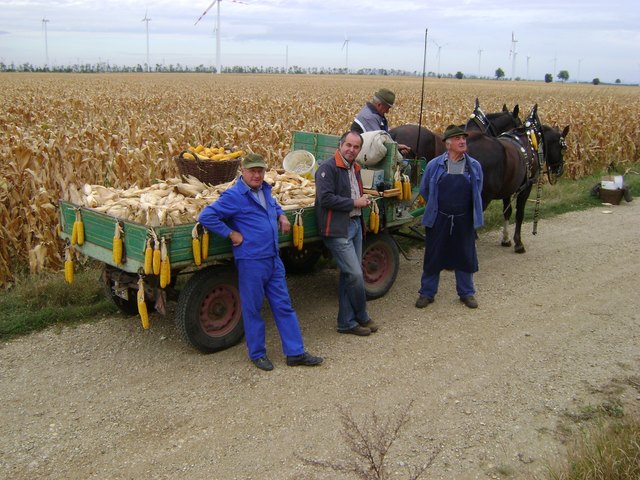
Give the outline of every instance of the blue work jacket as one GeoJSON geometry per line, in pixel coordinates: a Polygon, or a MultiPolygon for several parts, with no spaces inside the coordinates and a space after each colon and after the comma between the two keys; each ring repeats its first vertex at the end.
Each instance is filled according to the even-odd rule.
{"type": "MultiPolygon", "coordinates": [[[[431,228],[434,224],[438,214],[439,209],[438,194],[438,183],[441,177],[445,174],[447,170],[445,162],[448,156],[447,151],[445,153],[429,161],[427,165],[421,181],[420,189],[420,193],[426,202],[425,210],[422,219],[422,225],[431,228]]],[[[468,169],[471,183],[473,203],[473,214],[474,228],[477,229],[483,225],[484,221],[481,195],[483,183],[483,173],[480,163],[475,159],[464,153],[468,169]]]]}
{"type": "Polygon", "coordinates": [[[227,239],[233,230],[240,232],[245,240],[237,247],[232,247],[234,258],[242,259],[268,258],[278,255],[278,217],[285,213],[271,193],[271,186],[264,181],[262,187],[267,205],[266,209],[260,204],[244,181],[240,178],[233,186],[223,192],[218,200],[204,208],[197,220],[209,230],[227,239]]]}

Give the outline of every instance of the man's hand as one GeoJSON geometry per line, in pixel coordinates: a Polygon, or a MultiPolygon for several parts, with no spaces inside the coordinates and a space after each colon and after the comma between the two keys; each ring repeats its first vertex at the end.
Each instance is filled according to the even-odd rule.
{"type": "Polygon", "coordinates": [[[370,205],[370,201],[367,196],[363,195],[354,201],[354,207],[358,208],[362,208],[366,207],[370,205]]]}
{"type": "Polygon", "coordinates": [[[291,226],[290,221],[289,221],[287,216],[283,214],[278,217],[279,227],[283,234],[288,234],[291,228],[291,226]]]}
{"type": "Polygon", "coordinates": [[[407,145],[401,144],[398,143],[397,146],[399,152],[405,157],[410,154],[411,149],[407,145]]]}
{"type": "Polygon", "coordinates": [[[240,245],[243,241],[243,237],[241,233],[236,231],[232,231],[229,235],[229,239],[231,240],[233,246],[236,247],[240,245]]]}

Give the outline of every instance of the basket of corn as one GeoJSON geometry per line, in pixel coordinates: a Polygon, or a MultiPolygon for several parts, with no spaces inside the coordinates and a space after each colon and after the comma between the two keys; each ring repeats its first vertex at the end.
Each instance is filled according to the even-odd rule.
{"type": "Polygon", "coordinates": [[[201,144],[196,147],[190,147],[182,152],[175,158],[180,174],[185,177],[190,175],[205,183],[212,185],[216,185],[229,182],[236,177],[241,160],[244,153],[242,150],[235,150],[222,147],[205,147],[201,144]]]}

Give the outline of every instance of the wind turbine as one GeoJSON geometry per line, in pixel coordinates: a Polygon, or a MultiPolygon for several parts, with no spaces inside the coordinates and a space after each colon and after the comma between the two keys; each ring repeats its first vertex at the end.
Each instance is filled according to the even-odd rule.
{"type": "Polygon", "coordinates": [[[432,42],[438,47],[437,56],[437,77],[440,77],[440,65],[441,51],[442,47],[448,45],[446,44],[442,45],[442,46],[438,44],[435,40],[432,39],[432,42]]]}
{"type": "MultiPolygon", "coordinates": [[[[216,36],[216,69],[218,74],[221,74],[220,57],[221,59],[220,48],[220,4],[222,0],[213,0],[213,1],[196,21],[194,24],[194,27],[204,17],[213,6],[217,3],[217,8],[215,32],[216,36]]],[[[229,0],[235,3],[240,3],[245,4],[247,3],[237,0],[229,0]]]]}
{"type": "Polygon", "coordinates": [[[517,57],[516,49],[516,45],[517,41],[513,32],[512,31],[511,48],[510,53],[510,57],[512,57],[512,80],[515,80],[516,76],[515,71],[516,73],[516,55],[517,57]]]}
{"type": "Polygon", "coordinates": [[[580,81],[580,74],[581,64],[583,60],[583,58],[580,58],[578,61],[578,68],[576,80],[576,83],[579,83],[580,81]]]}
{"type": "Polygon", "coordinates": [[[483,51],[482,49],[478,49],[478,72],[477,74],[479,79],[481,76],[481,55],[483,51]]]}
{"type": "Polygon", "coordinates": [[[346,48],[346,64],[345,62],[346,68],[346,72],[348,75],[349,71],[349,61],[348,57],[349,41],[349,40],[345,33],[345,38],[344,42],[342,46],[342,50],[345,50],[346,48]]]}
{"type": "Polygon", "coordinates": [[[529,71],[529,63],[531,56],[527,55],[526,60],[527,58],[526,69],[526,79],[529,80],[530,80],[529,71]]]}
{"type": "Polygon", "coordinates": [[[145,10],[145,16],[142,20],[142,22],[146,22],[146,71],[149,72],[149,21],[151,21],[151,18],[148,18],[147,14],[147,10],[145,10]]]}
{"type": "Polygon", "coordinates": [[[45,60],[46,58],[45,68],[47,68],[49,64],[48,43],[47,28],[47,24],[49,20],[45,18],[42,19],[42,24],[44,32],[45,42],[45,60]]]}

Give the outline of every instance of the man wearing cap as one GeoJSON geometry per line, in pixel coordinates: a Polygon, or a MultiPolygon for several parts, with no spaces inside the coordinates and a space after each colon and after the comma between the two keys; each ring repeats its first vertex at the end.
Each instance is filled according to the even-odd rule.
{"type": "Polygon", "coordinates": [[[478,308],[472,274],[479,270],[474,231],[483,225],[483,213],[481,196],[483,181],[483,172],[479,162],[467,154],[467,133],[458,126],[449,125],[443,134],[446,152],[428,162],[421,181],[420,194],[427,201],[421,224],[425,226],[425,248],[420,291],[415,306],[423,309],[433,302],[438,288],[440,272],[446,270],[455,270],[456,290],[461,302],[469,308],[478,308]]]}
{"type": "MultiPolygon", "coordinates": [[[[389,127],[387,119],[385,115],[393,106],[395,102],[395,93],[389,89],[381,88],[374,95],[370,102],[367,102],[363,108],[357,114],[351,126],[351,130],[361,133],[372,131],[381,130],[389,133],[389,127]]],[[[398,144],[398,149],[402,155],[408,155],[410,148],[403,144],[398,144]]]]}
{"type": "Polygon", "coordinates": [[[247,348],[250,359],[259,369],[268,371],[273,369],[273,364],[267,355],[265,343],[265,322],[261,315],[261,309],[266,295],[280,336],[287,366],[312,366],[321,364],[324,359],[309,354],[305,350],[297,316],[292,306],[286,283],[284,266],[279,256],[278,241],[278,226],[285,235],[290,231],[291,225],[284,211],[271,194],[271,186],[264,180],[266,165],[262,156],[249,153],[242,161],[241,175],[233,186],[224,191],[217,201],[206,207],[199,216],[198,221],[209,230],[224,238],[230,238],[235,263],[238,273],[239,290],[247,348]]]}

